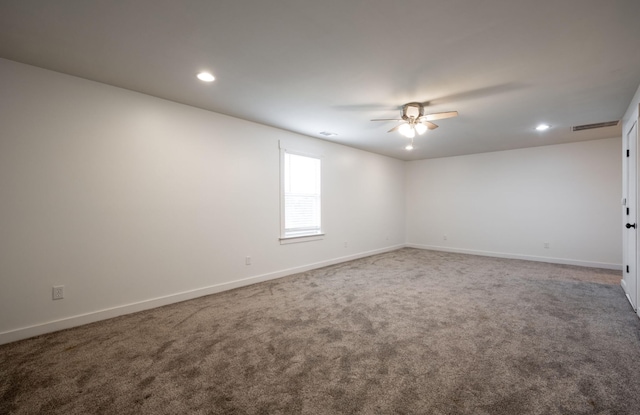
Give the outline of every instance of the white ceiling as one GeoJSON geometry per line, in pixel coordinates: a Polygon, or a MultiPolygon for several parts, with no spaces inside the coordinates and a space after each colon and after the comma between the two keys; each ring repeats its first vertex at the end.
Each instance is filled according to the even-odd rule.
{"type": "Polygon", "coordinates": [[[329,140],[405,160],[441,157],[619,136],[620,126],[578,133],[570,132],[570,126],[621,119],[640,82],[640,0],[394,0],[145,0],[129,1],[95,0],[0,0],[0,57],[18,61],[319,138],[322,130],[339,134],[329,140]],[[371,118],[395,118],[401,105],[411,101],[428,102],[427,112],[458,110],[460,117],[438,121],[440,128],[417,138],[413,153],[402,149],[408,140],[396,133],[386,133],[395,123],[371,122],[371,118]],[[206,69],[212,71],[218,80],[207,85],[195,79],[196,72],[206,69]],[[544,134],[533,128],[542,121],[554,127],[544,134]]]}

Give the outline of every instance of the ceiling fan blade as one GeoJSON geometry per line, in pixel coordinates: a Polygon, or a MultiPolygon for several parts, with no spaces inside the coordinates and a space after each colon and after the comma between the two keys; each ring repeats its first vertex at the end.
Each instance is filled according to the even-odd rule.
{"type": "Polygon", "coordinates": [[[433,123],[428,121],[424,121],[423,124],[425,124],[428,128],[430,130],[435,130],[439,126],[433,123]]]}
{"type": "Polygon", "coordinates": [[[449,112],[444,112],[428,114],[427,114],[420,118],[427,121],[430,121],[444,119],[458,116],[458,112],[456,111],[451,111],[449,112]]]}
{"type": "Polygon", "coordinates": [[[455,102],[485,98],[500,94],[503,94],[522,89],[529,86],[528,85],[520,83],[511,82],[502,84],[492,85],[472,90],[463,91],[449,95],[430,99],[428,102],[423,103],[425,106],[430,105],[439,105],[448,104],[452,102],[455,102]]]}
{"type": "Polygon", "coordinates": [[[402,119],[371,119],[373,120],[369,120],[372,121],[402,121],[402,119]]]}
{"type": "Polygon", "coordinates": [[[389,130],[388,133],[393,132],[399,129],[402,125],[406,124],[407,123],[402,123],[398,125],[389,130]]]}

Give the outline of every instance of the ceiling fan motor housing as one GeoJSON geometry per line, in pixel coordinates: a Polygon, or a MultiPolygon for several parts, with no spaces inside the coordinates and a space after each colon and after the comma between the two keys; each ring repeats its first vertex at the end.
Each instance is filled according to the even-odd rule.
{"type": "Polygon", "coordinates": [[[411,119],[415,120],[424,115],[424,108],[422,104],[415,102],[410,103],[406,104],[402,107],[402,119],[409,121],[411,119]]]}

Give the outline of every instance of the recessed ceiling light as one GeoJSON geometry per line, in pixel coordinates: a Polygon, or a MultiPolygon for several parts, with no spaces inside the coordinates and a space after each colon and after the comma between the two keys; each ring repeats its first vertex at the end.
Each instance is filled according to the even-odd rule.
{"type": "Polygon", "coordinates": [[[544,131],[550,128],[551,127],[547,124],[541,124],[536,127],[537,132],[538,131],[544,131]]]}
{"type": "Polygon", "coordinates": [[[216,79],[215,78],[211,73],[207,72],[201,72],[197,74],[197,78],[205,82],[212,82],[216,79]]]}

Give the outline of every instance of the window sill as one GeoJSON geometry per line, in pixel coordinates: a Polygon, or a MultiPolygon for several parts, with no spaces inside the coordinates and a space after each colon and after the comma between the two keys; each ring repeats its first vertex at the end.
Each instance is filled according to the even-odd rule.
{"type": "Polygon", "coordinates": [[[307,242],[313,241],[320,240],[324,239],[325,233],[321,233],[319,234],[307,235],[303,236],[283,237],[279,238],[280,244],[282,245],[287,244],[307,242]]]}

